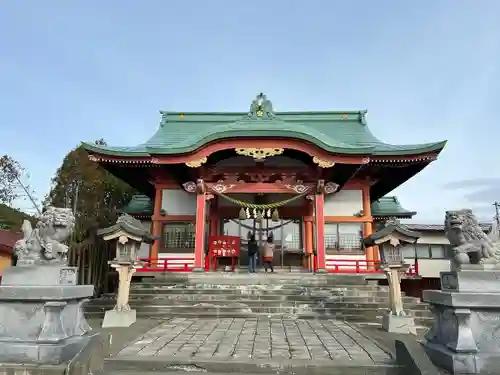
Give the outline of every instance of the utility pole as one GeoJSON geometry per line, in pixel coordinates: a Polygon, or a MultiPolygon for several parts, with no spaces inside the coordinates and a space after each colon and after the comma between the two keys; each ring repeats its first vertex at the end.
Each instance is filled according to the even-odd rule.
{"type": "Polygon", "coordinates": [[[497,221],[497,226],[500,227],[500,202],[495,201],[493,204],[493,205],[495,208],[495,213],[496,211],[495,217],[496,223],[497,221]]]}

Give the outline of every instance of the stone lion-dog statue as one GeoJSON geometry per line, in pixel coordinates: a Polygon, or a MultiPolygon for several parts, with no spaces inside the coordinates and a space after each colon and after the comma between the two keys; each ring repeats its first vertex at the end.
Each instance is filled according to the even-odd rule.
{"type": "Polygon", "coordinates": [[[62,243],[69,238],[73,231],[75,226],[75,218],[70,208],[60,208],[49,206],[41,215],[34,230],[29,221],[25,220],[22,227],[23,238],[17,241],[14,246],[14,253],[17,257],[17,265],[21,266],[25,265],[42,264],[60,264],[65,265],[67,261],[68,246],[62,243]]]}
{"type": "Polygon", "coordinates": [[[461,209],[463,210],[447,211],[445,217],[445,234],[453,248],[453,256],[452,260],[457,267],[463,264],[495,264],[500,263],[500,240],[497,235],[492,235],[494,231],[488,235],[483,230],[480,226],[478,221],[471,209],[461,209]]]}

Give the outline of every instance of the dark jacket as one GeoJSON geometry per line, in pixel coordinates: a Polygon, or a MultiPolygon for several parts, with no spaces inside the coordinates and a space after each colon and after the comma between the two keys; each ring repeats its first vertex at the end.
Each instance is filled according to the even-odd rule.
{"type": "Polygon", "coordinates": [[[258,244],[256,240],[249,240],[248,243],[248,255],[251,256],[252,256],[258,253],[258,244]]]}

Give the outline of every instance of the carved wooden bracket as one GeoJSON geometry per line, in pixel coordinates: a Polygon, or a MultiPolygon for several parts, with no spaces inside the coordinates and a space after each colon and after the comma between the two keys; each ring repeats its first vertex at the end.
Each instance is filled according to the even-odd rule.
{"type": "Polygon", "coordinates": [[[204,189],[205,193],[207,189],[217,193],[224,193],[232,188],[237,185],[233,184],[225,184],[224,181],[220,181],[217,183],[206,183],[201,179],[197,179],[197,183],[190,181],[183,183],[182,186],[186,192],[191,193],[197,193],[199,194],[203,192],[199,189],[204,189]]]}
{"type": "Polygon", "coordinates": [[[222,194],[236,186],[236,184],[228,184],[223,182],[225,181],[218,181],[217,183],[213,184],[211,184],[211,188],[214,192],[222,194]]]}
{"type": "Polygon", "coordinates": [[[338,190],[339,186],[339,185],[333,182],[327,182],[324,187],[324,194],[327,195],[335,193],[338,190]]]}
{"type": "Polygon", "coordinates": [[[312,186],[307,185],[302,182],[304,181],[298,180],[294,182],[288,182],[284,177],[283,180],[280,180],[276,181],[276,184],[281,185],[285,187],[298,194],[303,194],[309,191],[310,190],[312,190],[312,186]]]}
{"type": "Polygon", "coordinates": [[[191,193],[195,193],[197,188],[196,183],[192,182],[193,181],[190,181],[183,183],[182,186],[186,192],[191,193]]]}

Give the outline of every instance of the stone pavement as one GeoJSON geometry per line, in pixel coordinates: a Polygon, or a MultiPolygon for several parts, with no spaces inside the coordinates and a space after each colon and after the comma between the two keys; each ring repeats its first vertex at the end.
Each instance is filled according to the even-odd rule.
{"type": "Polygon", "coordinates": [[[346,322],[334,320],[313,320],[258,318],[172,318],[153,328],[120,351],[117,358],[134,358],[162,357],[166,356],[180,359],[225,361],[254,359],[259,360],[298,360],[305,361],[312,360],[374,364],[392,363],[391,356],[379,347],[377,343],[346,322]]]}

